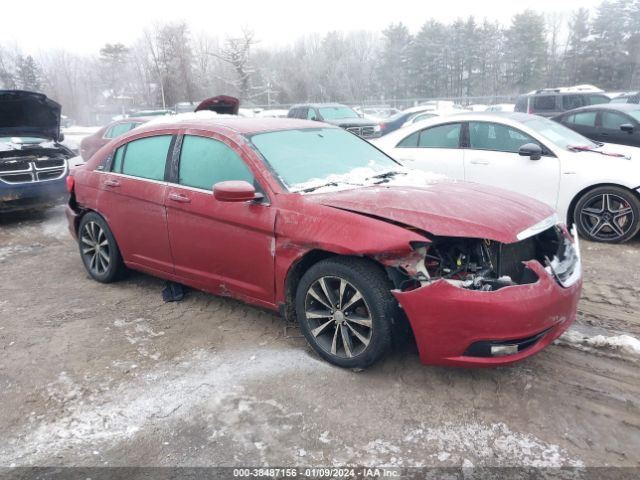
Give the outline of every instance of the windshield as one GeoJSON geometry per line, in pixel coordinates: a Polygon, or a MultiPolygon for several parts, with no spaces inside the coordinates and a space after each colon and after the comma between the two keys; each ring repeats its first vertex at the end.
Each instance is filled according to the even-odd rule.
{"type": "Polygon", "coordinates": [[[566,150],[570,150],[569,146],[584,146],[597,149],[600,145],[594,142],[574,131],[560,124],[546,118],[535,116],[530,116],[532,117],[521,122],[559,147],[566,150]]]}
{"type": "Polygon", "coordinates": [[[374,175],[400,169],[400,165],[364,140],[339,128],[313,128],[308,129],[277,131],[252,135],[250,140],[276,174],[290,191],[299,191],[315,186],[333,182],[337,176],[346,176],[358,169],[374,175]]]}
{"type": "Polygon", "coordinates": [[[343,119],[354,118],[359,118],[358,114],[355,111],[348,107],[342,106],[337,106],[335,107],[325,107],[319,108],[320,114],[324,120],[330,120],[343,119]]]}

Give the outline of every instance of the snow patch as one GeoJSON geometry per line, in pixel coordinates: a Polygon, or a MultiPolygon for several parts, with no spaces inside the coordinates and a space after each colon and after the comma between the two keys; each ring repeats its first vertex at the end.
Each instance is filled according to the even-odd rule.
{"type": "Polygon", "coordinates": [[[640,355],[640,340],[632,336],[626,334],[611,336],[598,335],[589,337],[575,330],[569,330],[562,335],[556,342],[560,344],[565,344],[571,346],[586,347],[587,349],[591,348],[612,350],[634,355],[640,355]]]}
{"type": "Polygon", "coordinates": [[[423,427],[409,432],[404,439],[409,444],[434,446],[439,452],[433,455],[437,461],[453,466],[460,465],[471,468],[475,465],[481,467],[499,466],[504,467],[514,466],[523,467],[559,467],[564,466],[579,467],[584,465],[581,461],[571,459],[567,453],[557,445],[547,443],[530,434],[525,434],[513,431],[504,423],[485,424],[474,422],[460,425],[448,423],[438,427],[423,427]]]}
{"type": "Polygon", "coordinates": [[[425,187],[433,183],[447,179],[444,175],[398,166],[398,167],[391,171],[382,171],[369,167],[358,167],[345,174],[332,174],[324,178],[319,178],[288,186],[292,192],[308,193],[304,190],[314,189],[311,193],[323,193],[351,189],[355,187],[360,187],[376,185],[383,187],[389,186],[420,187],[425,187]]]}
{"type": "MultiPolygon", "coordinates": [[[[22,431],[12,437],[3,437],[0,453],[0,465],[16,464],[25,466],[39,464],[60,452],[72,448],[77,452],[97,450],[103,451],[130,438],[150,424],[166,425],[169,418],[191,418],[192,409],[205,404],[215,411],[223,409],[225,425],[218,425],[224,430],[212,432],[212,436],[236,435],[242,443],[253,444],[254,427],[245,432],[240,429],[241,416],[259,404],[265,404],[272,409],[276,409],[280,417],[294,416],[301,413],[286,413],[285,407],[272,400],[259,400],[242,394],[245,383],[272,378],[274,382],[291,373],[307,370],[326,373],[331,367],[299,350],[263,350],[254,362],[245,362],[252,351],[237,351],[221,354],[208,350],[197,350],[181,358],[157,364],[155,369],[139,373],[130,381],[121,383],[94,397],[83,396],[80,382],[64,372],[48,388],[51,398],[64,405],[63,414],[49,419],[44,419],[30,430],[22,431]],[[227,410],[224,404],[243,399],[241,411],[227,410]]],[[[125,328],[132,323],[116,321],[125,328]]],[[[254,445],[259,449],[262,445],[254,445]]]]}

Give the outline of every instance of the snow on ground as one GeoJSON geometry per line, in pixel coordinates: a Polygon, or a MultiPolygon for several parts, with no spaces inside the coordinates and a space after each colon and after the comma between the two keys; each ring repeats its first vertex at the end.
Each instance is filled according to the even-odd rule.
{"type": "Polygon", "coordinates": [[[599,349],[625,353],[635,355],[640,355],[640,340],[632,336],[625,334],[610,336],[598,335],[592,336],[588,336],[574,329],[564,333],[556,342],[562,345],[572,346],[584,350],[599,349]]]}
{"type": "Polygon", "coordinates": [[[75,380],[64,371],[47,387],[51,398],[64,405],[63,414],[54,419],[45,419],[31,431],[17,437],[3,439],[3,445],[0,449],[0,465],[15,463],[19,465],[34,464],[70,447],[79,448],[108,448],[133,436],[154,420],[183,415],[187,416],[192,408],[201,403],[216,404],[231,396],[241,397],[244,383],[265,377],[282,378],[290,372],[307,369],[314,372],[327,371],[332,368],[323,361],[310,358],[303,350],[270,351],[264,349],[255,352],[239,351],[221,354],[211,351],[197,350],[177,360],[158,363],[155,369],[141,373],[130,382],[125,382],[97,395],[82,396],[78,394],[81,380],[75,380]],[[252,352],[256,359],[248,362],[252,352]]]}
{"type": "Polygon", "coordinates": [[[58,239],[62,239],[70,236],[67,221],[64,213],[65,205],[58,205],[47,212],[47,218],[42,222],[41,226],[43,234],[58,239]]]}

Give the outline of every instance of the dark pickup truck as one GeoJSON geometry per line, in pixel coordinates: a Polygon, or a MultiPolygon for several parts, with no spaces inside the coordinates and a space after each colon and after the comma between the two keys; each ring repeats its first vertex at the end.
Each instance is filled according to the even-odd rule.
{"type": "Polygon", "coordinates": [[[64,199],[66,195],[66,179],[68,172],[68,159],[75,155],[72,151],[58,142],[63,140],[60,130],[61,106],[41,93],[16,90],[0,90],[0,212],[43,207],[64,199]]]}
{"type": "Polygon", "coordinates": [[[288,115],[289,118],[307,119],[320,121],[338,126],[363,138],[375,138],[380,136],[380,125],[376,122],[361,117],[352,109],[345,105],[334,103],[319,103],[315,104],[305,104],[295,105],[290,108],[288,115]]]}

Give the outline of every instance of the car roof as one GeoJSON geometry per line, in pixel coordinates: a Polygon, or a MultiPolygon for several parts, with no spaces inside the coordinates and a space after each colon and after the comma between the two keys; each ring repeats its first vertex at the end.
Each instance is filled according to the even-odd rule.
{"type": "Polygon", "coordinates": [[[242,117],[231,115],[218,115],[211,117],[198,118],[196,117],[178,118],[177,114],[173,119],[169,116],[165,121],[156,121],[142,126],[135,129],[136,133],[151,131],[171,129],[194,129],[215,132],[232,132],[240,134],[250,134],[274,131],[288,130],[304,128],[338,128],[325,123],[320,124],[316,121],[286,118],[242,117]]]}
{"type": "Polygon", "coordinates": [[[565,112],[561,115],[566,115],[567,113],[583,111],[584,110],[608,110],[629,111],[633,111],[640,110],[640,104],[626,103],[603,103],[587,106],[581,107],[571,110],[565,112]]]}

